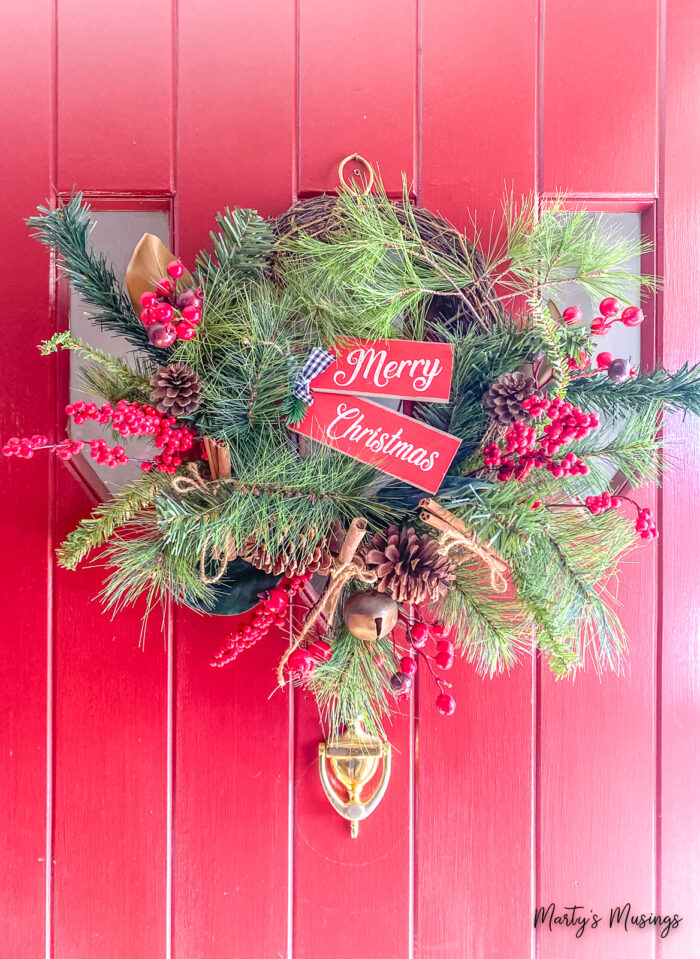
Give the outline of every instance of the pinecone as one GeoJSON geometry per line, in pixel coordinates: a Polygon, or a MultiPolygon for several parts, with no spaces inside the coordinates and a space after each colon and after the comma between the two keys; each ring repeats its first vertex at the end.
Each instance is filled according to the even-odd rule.
{"type": "Polygon", "coordinates": [[[522,404],[524,400],[538,393],[535,381],[530,376],[518,371],[503,374],[493,383],[483,396],[484,406],[493,420],[504,426],[509,426],[518,420],[526,422],[531,420],[530,415],[523,409],[522,404]]]}
{"type": "Polygon", "coordinates": [[[197,410],[201,402],[201,394],[202,388],[200,380],[196,372],[190,367],[183,363],[174,363],[166,366],[160,366],[150,379],[152,390],[150,397],[151,401],[159,412],[179,418],[190,416],[197,410]]]}
{"type": "Polygon", "coordinates": [[[427,534],[418,535],[414,528],[392,525],[386,530],[374,535],[364,557],[368,569],[375,570],[378,576],[377,591],[390,594],[394,600],[400,603],[418,604],[427,601],[433,602],[445,594],[450,584],[455,578],[454,568],[450,559],[439,552],[436,541],[427,534]]]}
{"type": "Polygon", "coordinates": [[[325,540],[318,543],[312,550],[310,560],[303,564],[299,563],[298,558],[283,553],[271,554],[264,546],[256,544],[256,537],[252,536],[245,542],[241,557],[257,568],[273,575],[284,575],[291,577],[307,572],[325,575],[330,571],[333,559],[332,555],[325,540]]]}

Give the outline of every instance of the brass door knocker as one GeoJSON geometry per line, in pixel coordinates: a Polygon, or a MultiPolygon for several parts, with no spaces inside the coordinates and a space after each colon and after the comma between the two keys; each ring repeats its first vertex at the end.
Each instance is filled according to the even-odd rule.
{"type": "Polygon", "coordinates": [[[375,809],[383,797],[389,782],[391,770],[391,745],[368,734],[363,728],[359,719],[349,723],[347,730],[331,742],[319,744],[319,771],[324,790],[333,808],[344,818],[350,821],[352,838],[358,837],[359,821],[367,818],[375,809]],[[362,790],[376,775],[380,760],[383,766],[379,784],[370,797],[363,799],[362,790]],[[337,779],[347,788],[348,798],[343,800],[330,780],[327,759],[337,779]]]}

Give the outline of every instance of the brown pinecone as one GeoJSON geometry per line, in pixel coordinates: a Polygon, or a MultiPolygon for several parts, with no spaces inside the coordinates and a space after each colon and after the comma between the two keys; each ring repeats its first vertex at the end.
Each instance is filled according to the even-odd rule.
{"type": "Polygon", "coordinates": [[[439,552],[436,541],[427,534],[418,535],[414,528],[392,525],[386,530],[374,535],[364,557],[368,569],[376,571],[378,576],[377,591],[390,594],[394,600],[400,603],[418,604],[427,601],[433,602],[445,594],[450,584],[455,578],[454,568],[450,559],[439,552]]]}
{"type": "Polygon", "coordinates": [[[532,378],[520,371],[502,374],[483,395],[484,406],[493,420],[504,426],[509,426],[518,420],[526,422],[532,419],[522,406],[523,401],[538,392],[536,384],[532,378]]]}
{"type": "Polygon", "coordinates": [[[201,402],[202,385],[196,372],[190,367],[183,363],[175,363],[165,366],[160,366],[151,377],[150,382],[152,389],[150,396],[151,401],[159,412],[179,418],[192,415],[198,408],[201,402]]]}
{"type": "Polygon", "coordinates": [[[301,565],[296,557],[280,553],[273,555],[262,545],[257,545],[255,536],[251,536],[245,543],[241,556],[255,567],[273,575],[280,575],[284,574],[290,577],[308,572],[326,575],[331,569],[333,558],[326,541],[322,541],[316,545],[312,551],[310,560],[301,565]]]}

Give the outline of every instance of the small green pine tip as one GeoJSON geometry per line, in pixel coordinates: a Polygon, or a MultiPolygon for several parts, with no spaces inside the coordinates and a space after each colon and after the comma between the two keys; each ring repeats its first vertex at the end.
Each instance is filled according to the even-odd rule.
{"type": "Polygon", "coordinates": [[[292,395],[285,404],[285,415],[287,426],[295,426],[302,422],[306,414],[308,407],[305,402],[292,395]]]}

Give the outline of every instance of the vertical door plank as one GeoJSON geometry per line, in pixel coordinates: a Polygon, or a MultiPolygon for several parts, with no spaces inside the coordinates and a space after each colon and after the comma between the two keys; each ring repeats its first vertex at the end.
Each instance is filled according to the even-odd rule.
{"type": "Polygon", "coordinates": [[[182,221],[178,236],[181,256],[191,257],[206,242],[217,211],[228,205],[255,208],[264,216],[280,213],[292,203],[294,160],[296,149],[296,28],[293,4],[278,0],[257,4],[233,4],[220,0],[181,0],[178,19],[176,204],[182,221]]]}
{"type": "MultiPolygon", "coordinates": [[[[413,910],[412,861],[413,732],[410,717],[397,715],[388,730],[393,752],[391,784],[380,806],[360,828],[357,840],[350,839],[349,825],[331,807],[323,792],[318,773],[318,744],[324,737],[315,703],[301,692],[295,703],[295,795],[293,953],[299,959],[316,959],[320,941],[332,942],[337,959],[355,956],[405,957],[411,955],[413,910]],[[381,908],[377,904],[376,890],[381,890],[381,908]]],[[[416,6],[414,0],[397,0],[379,5],[365,0],[349,5],[325,4],[316,0],[300,0],[300,193],[334,190],[338,185],[338,164],[344,156],[356,152],[366,157],[379,171],[388,190],[395,193],[401,190],[401,173],[405,170],[410,184],[415,177],[414,152],[416,63],[416,6]]]]}
{"type": "MultiPolygon", "coordinates": [[[[1,460],[0,520],[4,546],[0,556],[4,627],[0,677],[0,852],[3,867],[0,873],[0,939],[8,959],[45,954],[46,823],[47,819],[47,657],[51,594],[51,557],[47,548],[48,524],[53,508],[49,461],[39,453],[32,461],[1,460]]],[[[23,219],[48,195],[52,176],[50,91],[52,87],[52,3],[14,4],[4,11],[0,43],[0,82],[5,93],[0,126],[5,147],[0,158],[3,188],[2,264],[6,276],[16,279],[7,285],[5,309],[12,320],[4,323],[4,342],[0,360],[0,419],[3,443],[12,434],[53,433],[55,391],[51,372],[32,344],[52,332],[49,295],[49,258],[47,252],[30,238],[23,219]]]]}
{"type": "MultiPolygon", "coordinates": [[[[477,676],[473,668],[459,659],[449,676],[458,705],[453,717],[443,718],[435,712],[436,687],[428,675],[420,676],[418,707],[419,750],[416,765],[416,956],[461,959],[474,956],[528,956],[531,942],[532,770],[533,759],[532,664],[528,658],[508,675],[489,680],[477,676]]],[[[505,185],[518,195],[535,189],[536,151],[537,3],[495,4],[484,1],[460,5],[443,0],[424,5],[423,16],[421,203],[445,216],[460,227],[469,227],[467,212],[474,211],[487,238],[493,213],[498,215],[505,185]]]]}
{"type": "Polygon", "coordinates": [[[657,0],[594,0],[583,5],[575,0],[560,0],[545,7],[543,144],[544,158],[544,188],[549,191],[566,189],[578,193],[655,194],[656,185],[657,66],[656,45],[657,0]]]}
{"type": "MultiPolygon", "coordinates": [[[[660,782],[659,911],[682,914],[684,921],[663,940],[658,954],[666,959],[700,954],[700,927],[697,921],[697,905],[700,900],[700,804],[697,797],[700,780],[700,756],[697,746],[700,741],[700,601],[696,558],[700,532],[697,509],[700,496],[700,431],[697,418],[669,417],[665,425],[666,439],[682,467],[668,473],[663,490],[661,535],[663,600],[660,669],[660,782]]],[[[699,361],[696,309],[699,295],[697,240],[700,229],[700,184],[698,180],[697,151],[700,144],[700,119],[697,108],[698,50],[700,46],[700,9],[696,3],[679,0],[668,4],[664,162],[662,186],[664,257],[666,268],[660,344],[664,363],[673,368],[688,360],[699,361]]]]}
{"type": "MultiPolygon", "coordinates": [[[[287,638],[272,634],[225,669],[211,669],[208,661],[231,628],[231,620],[178,611],[176,621],[175,689],[175,769],[173,881],[173,955],[179,959],[286,955],[288,928],[289,706],[286,694],[269,697],[275,685],[274,670],[287,638]]],[[[253,206],[265,215],[280,212],[291,204],[295,136],[295,22],[293,6],[280,0],[243,6],[211,0],[184,0],[180,3],[178,30],[178,103],[175,249],[188,261],[207,240],[216,212],[227,205],[253,206]]]]}
{"type": "Polygon", "coordinates": [[[343,4],[314,0],[300,0],[299,35],[300,189],[303,194],[334,190],[338,184],[338,163],[343,157],[356,152],[365,157],[378,169],[388,190],[400,192],[402,171],[406,173],[410,184],[415,177],[414,154],[416,67],[416,0],[386,0],[382,3],[366,0],[343,4]]]}
{"type": "MultiPolygon", "coordinates": [[[[56,570],[55,704],[55,880],[54,931],[56,956],[79,959],[121,959],[131,955],[144,959],[162,959],[166,934],[167,800],[167,658],[159,609],[153,613],[140,648],[142,607],[127,609],[112,621],[95,599],[105,575],[102,569],[81,568],[78,572],[56,570]]],[[[94,505],[63,466],[56,482],[61,510],[57,533],[58,542],[94,505]]]]}
{"type": "MultiPolygon", "coordinates": [[[[596,911],[605,927],[585,934],[571,946],[571,929],[537,930],[542,957],[554,957],[573,947],[583,956],[622,957],[652,956],[655,936],[650,935],[642,941],[609,924],[609,910],[630,900],[635,910],[651,909],[654,900],[655,722],[657,547],[640,548],[621,571],[619,613],[630,640],[630,669],[622,676],[585,674],[572,683],[555,683],[549,675],[543,677],[541,693],[540,798],[537,905],[581,904],[584,918],[596,911]]],[[[656,3],[582,7],[568,2],[547,7],[545,24],[543,165],[545,189],[561,188],[606,196],[654,193],[656,186],[656,3]]],[[[641,503],[656,508],[655,491],[648,488],[635,494],[641,503]]],[[[644,330],[646,355],[650,353],[651,315],[644,330]]]]}
{"type": "Polygon", "coordinates": [[[316,706],[310,693],[297,694],[295,741],[296,784],[294,914],[294,959],[317,959],[320,941],[332,943],[333,959],[351,959],[359,955],[397,959],[411,956],[413,912],[412,853],[413,728],[407,703],[386,728],[392,748],[391,779],[385,797],[370,817],[359,825],[359,835],[354,841],[350,836],[350,824],[335,812],[324,794],[319,775],[318,743],[325,739],[316,706]]]}
{"type": "MultiPolygon", "coordinates": [[[[592,669],[572,681],[555,681],[545,668],[541,691],[539,873],[537,906],[556,903],[559,913],[565,905],[581,905],[580,915],[589,919],[593,910],[603,919],[600,926],[574,941],[575,930],[555,926],[553,931],[538,929],[541,959],[557,959],[570,951],[587,959],[641,959],[653,956],[654,935],[631,934],[618,927],[609,928],[609,910],[630,901],[637,911],[651,911],[654,898],[655,731],[656,546],[640,546],[623,570],[619,591],[620,617],[630,639],[630,669],[623,675],[604,674],[599,678],[592,669]]],[[[655,508],[653,488],[638,492],[640,501],[655,508]]]]}
{"type": "Polygon", "coordinates": [[[170,190],[170,144],[172,121],[171,77],[171,0],[122,0],[118,3],[93,3],[88,0],[62,0],[58,4],[58,189],[69,191],[73,189],[146,192],[170,190]]]}

